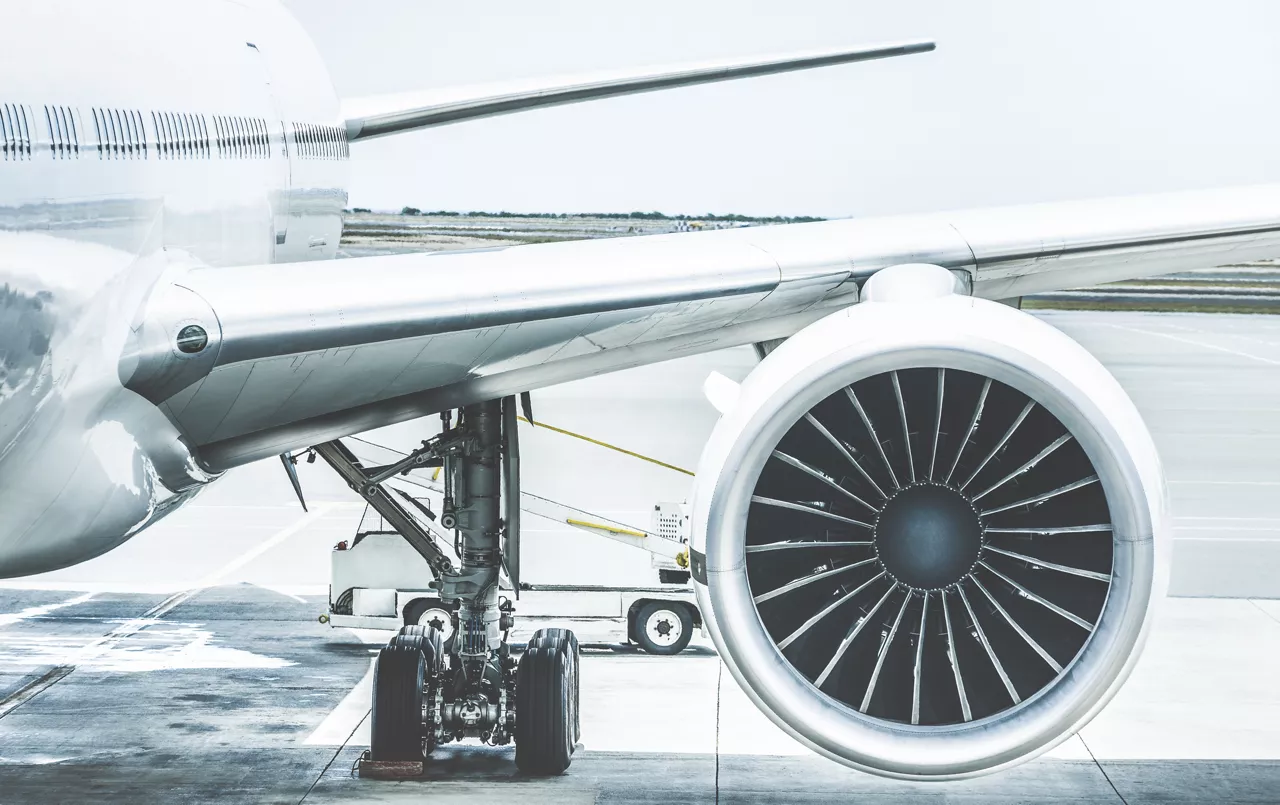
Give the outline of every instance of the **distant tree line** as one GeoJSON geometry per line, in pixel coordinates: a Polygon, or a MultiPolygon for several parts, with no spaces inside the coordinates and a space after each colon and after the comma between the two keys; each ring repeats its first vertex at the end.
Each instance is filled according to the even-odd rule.
{"type": "MultiPolygon", "coordinates": [[[[464,212],[447,210],[423,211],[415,207],[407,206],[401,209],[401,215],[412,216],[502,218],[566,219],[583,218],[622,220],[679,221],[758,222],[781,223],[800,223],[821,221],[826,219],[810,216],[777,216],[759,217],[736,214],[670,215],[655,211],[651,212],[637,211],[626,213],[532,213],[472,211],[464,212]]],[[[355,208],[354,212],[370,212],[363,208],[355,208]]]]}

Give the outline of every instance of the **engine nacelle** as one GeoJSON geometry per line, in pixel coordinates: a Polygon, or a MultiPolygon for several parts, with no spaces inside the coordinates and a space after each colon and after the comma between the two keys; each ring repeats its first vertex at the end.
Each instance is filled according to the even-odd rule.
{"type": "Polygon", "coordinates": [[[1083,347],[1042,321],[1001,304],[956,294],[953,275],[935,265],[886,268],[867,282],[863,302],[806,327],[767,356],[742,385],[737,400],[718,424],[700,460],[694,505],[692,561],[701,607],[721,656],[743,689],[773,722],[814,750],[857,769],[903,779],[956,779],[1004,769],[1046,751],[1084,726],[1112,697],[1135,664],[1167,576],[1169,531],[1165,488],[1156,449],[1138,411],[1112,376],[1083,347]]]}

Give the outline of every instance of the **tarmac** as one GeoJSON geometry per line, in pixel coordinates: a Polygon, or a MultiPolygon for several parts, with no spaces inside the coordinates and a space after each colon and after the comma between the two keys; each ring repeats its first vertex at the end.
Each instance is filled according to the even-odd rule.
{"type": "Polygon", "coordinates": [[[1280,697],[1274,688],[1274,670],[1280,662],[1280,601],[1170,599],[1134,676],[1113,703],[1081,733],[1041,758],[995,776],[944,784],[904,783],[865,775],[813,755],[764,719],[747,700],[703,640],[676,658],[649,657],[588,625],[582,672],[583,741],[567,774],[549,779],[526,778],[515,771],[512,748],[457,744],[438,749],[423,780],[384,782],[355,778],[351,768],[367,744],[371,657],[387,634],[328,628],[313,619],[319,603],[244,584],[215,587],[193,594],[159,616],[145,617],[167,596],[15,590],[0,595],[5,620],[0,640],[0,802],[469,802],[498,799],[528,803],[826,802],[1121,803],[1275,803],[1280,789],[1280,697]]]}
{"type": "MultiPolygon", "coordinates": [[[[190,506],[103,558],[69,570],[4,583],[0,591],[0,802],[471,802],[500,797],[525,802],[949,802],[1280,803],[1280,580],[1280,516],[1273,502],[1280,487],[1275,410],[1280,410],[1280,320],[1270,316],[1038,312],[1085,344],[1112,369],[1147,417],[1166,465],[1175,524],[1173,592],[1215,598],[1170,598],[1161,609],[1147,649],[1127,686],[1090,725],[1045,755],[999,775],[946,784],[903,783],[863,774],[814,755],[765,719],[744,696],[703,637],[678,658],[649,657],[624,644],[620,622],[570,623],[584,638],[582,744],[567,775],[550,779],[525,778],[515,771],[512,748],[459,744],[438,749],[423,780],[380,783],[351,776],[352,765],[367,745],[371,658],[390,633],[334,629],[316,622],[325,605],[329,548],[352,533],[362,507],[317,465],[303,468],[310,512],[302,513],[279,467],[268,461],[232,473],[190,506]]],[[[549,422],[581,427],[617,443],[643,446],[678,465],[694,461],[713,416],[696,398],[696,382],[712,364],[734,377],[750,370],[749,351],[733,352],[535,393],[535,410],[549,422]],[[692,388],[684,397],[638,396],[637,417],[591,423],[586,415],[621,384],[634,388],[692,388]],[[669,434],[672,410],[693,424],[669,434]]],[[[530,465],[541,489],[576,490],[612,516],[639,505],[620,496],[678,493],[635,469],[635,490],[614,491],[560,478],[588,446],[530,441],[530,465]],[[559,475],[537,457],[562,455],[559,475]]],[[[544,554],[574,548],[549,530],[530,542],[544,554]]],[[[574,562],[576,573],[606,572],[611,562],[574,562]]],[[[613,458],[604,455],[591,473],[608,476],[613,458]]],[[[515,640],[541,624],[525,622],[515,640]]]]}

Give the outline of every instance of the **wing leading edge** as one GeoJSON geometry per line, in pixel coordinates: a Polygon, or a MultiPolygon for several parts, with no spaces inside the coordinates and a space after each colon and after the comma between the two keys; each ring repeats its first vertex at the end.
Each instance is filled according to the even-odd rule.
{"type": "Polygon", "coordinates": [[[459,406],[631,366],[786,336],[839,307],[856,303],[860,282],[882,267],[911,262],[935,263],[968,275],[975,295],[999,298],[1280,255],[1280,184],[1241,189],[681,234],[521,246],[480,252],[397,255],[328,262],[194,270],[178,284],[209,307],[216,329],[199,375],[166,384],[146,379],[166,375],[137,371],[128,386],[162,406],[212,468],[222,469],[330,439],[459,406]]]}
{"type": "Polygon", "coordinates": [[[879,59],[933,51],[935,44],[929,41],[914,41],[836,50],[805,52],[759,59],[709,62],[641,71],[525,81],[497,85],[443,89],[342,101],[342,112],[349,142],[480,118],[611,97],[879,59]]]}

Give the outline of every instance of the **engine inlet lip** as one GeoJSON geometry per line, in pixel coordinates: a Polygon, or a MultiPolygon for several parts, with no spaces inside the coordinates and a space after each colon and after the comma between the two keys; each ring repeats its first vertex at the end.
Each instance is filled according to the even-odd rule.
{"type": "MultiPolygon", "coordinates": [[[[1167,516],[1144,479],[1159,463],[1146,430],[1127,440],[1115,428],[1141,421],[1125,396],[1132,417],[1113,417],[1088,392],[1101,390],[1107,398],[1124,393],[1109,375],[1092,373],[1096,360],[1061,332],[1030,334],[1049,345],[1025,351],[1001,327],[1020,332],[1029,326],[1009,316],[1023,316],[982,300],[963,300],[992,321],[974,323],[972,317],[955,316],[963,325],[896,345],[851,338],[824,349],[833,339],[815,326],[807,345],[820,357],[766,390],[719,463],[719,481],[708,502],[704,519],[707,566],[706,602],[716,614],[713,634],[729,668],[751,697],[778,726],[820,753],[854,768],[898,779],[962,779],[1006,768],[1050,749],[1082,726],[1110,699],[1131,668],[1150,621],[1147,613],[1164,572],[1151,538],[1158,526],[1157,549],[1166,544],[1167,516]],[[912,726],[868,717],[815,689],[778,650],[755,609],[742,555],[742,534],[751,495],[767,457],[786,431],[818,402],[847,385],[875,375],[920,366],[967,371],[1002,382],[1042,404],[1074,435],[1096,470],[1113,517],[1113,579],[1096,628],[1057,679],[1013,707],[982,719],[942,726],[912,726]],[[1051,362],[1039,359],[1050,352],[1083,353],[1086,369],[1068,368],[1067,377],[1051,362]]],[[[771,358],[786,359],[786,343],[771,358]]],[[[822,323],[844,326],[833,315],[822,323]]],[[[1031,327],[1052,329],[1037,321],[1031,327]]]]}

